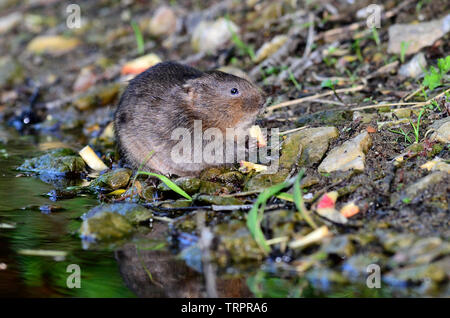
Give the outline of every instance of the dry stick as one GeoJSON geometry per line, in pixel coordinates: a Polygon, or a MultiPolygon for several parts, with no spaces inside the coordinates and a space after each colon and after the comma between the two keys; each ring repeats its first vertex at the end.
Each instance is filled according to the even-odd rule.
{"type": "Polygon", "coordinates": [[[314,15],[311,13],[309,13],[309,27],[308,32],[307,41],[303,56],[302,55],[302,60],[305,60],[310,54],[312,50],[312,46],[314,42],[314,36],[315,38],[314,29],[314,15]]]}
{"type": "MultiPolygon", "coordinates": [[[[270,106],[266,108],[266,112],[268,112],[281,108],[298,104],[308,101],[314,100],[318,98],[329,96],[334,94],[334,92],[333,91],[329,91],[321,94],[317,94],[297,99],[280,103],[280,104],[270,106]]],[[[337,88],[336,93],[341,93],[354,92],[362,90],[367,86],[363,85],[359,85],[359,86],[348,88],[338,89],[337,88]]]]}
{"type": "Polygon", "coordinates": [[[369,74],[363,78],[363,82],[367,82],[366,81],[375,77],[379,75],[387,73],[394,69],[396,69],[399,63],[400,62],[397,61],[390,63],[381,67],[375,71],[369,74]]]}
{"type": "Polygon", "coordinates": [[[251,190],[253,191],[248,191],[242,192],[231,194],[222,195],[222,197],[231,197],[242,196],[246,196],[260,193],[263,190],[251,190]]]}
{"type": "Polygon", "coordinates": [[[314,102],[323,104],[327,104],[341,106],[347,106],[344,103],[336,101],[320,99],[314,99],[316,100],[311,100],[311,102],[314,102]]]}
{"type": "Polygon", "coordinates": [[[289,239],[289,237],[285,236],[281,236],[283,237],[279,237],[267,240],[266,242],[268,245],[272,245],[280,243],[287,242],[289,239]]]}
{"type": "Polygon", "coordinates": [[[152,218],[156,220],[164,222],[171,223],[175,222],[175,220],[167,217],[157,216],[154,215],[152,218]]]}
{"type": "Polygon", "coordinates": [[[296,132],[307,128],[310,126],[306,126],[302,127],[289,130],[279,133],[280,136],[286,135],[291,133],[296,132]]]}
{"type": "Polygon", "coordinates": [[[423,89],[421,88],[423,87],[419,87],[418,89],[410,94],[406,97],[405,98],[404,100],[407,101],[414,96],[423,89]]]}
{"type": "MultiPolygon", "coordinates": [[[[213,210],[214,211],[226,211],[245,210],[249,210],[255,205],[253,204],[249,204],[247,205],[212,205],[209,207],[207,206],[203,207],[202,205],[202,208],[209,208],[213,210]]],[[[277,209],[282,208],[286,205],[284,204],[274,204],[266,206],[266,211],[269,210],[277,209]]]]}
{"type": "Polygon", "coordinates": [[[351,109],[352,111],[356,110],[360,110],[374,108],[379,108],[389,106],[399,106],[412,105],[409,107],[404,107],[407,108],[415,108],[424,106],[428,104],[432,101],[435,100],[450,91],[450,88],[433,97],[424,102],[400,102],[396,103],[378,104],[369,105],[353,108],[351,109]]]}
{"type": "Polygon", "coordinates": [[[411,105],[415,105],[418,103],[414,102],[399,102],[395,103],[391,103],[379,104],[374,104],[363,106],[358,107],[350,109],[353,110],[351,111],[359,110],[375,108],[379,108],[389,106],[394,106],[411,105]]]}

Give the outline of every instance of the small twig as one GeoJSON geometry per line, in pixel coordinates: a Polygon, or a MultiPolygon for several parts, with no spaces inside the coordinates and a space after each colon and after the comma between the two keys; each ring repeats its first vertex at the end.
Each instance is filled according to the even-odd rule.
{"type": "Polygon", "coordinates": [[[351,109],[352,111],[359,110],[375,108],[379,108],[389,106],[401,106],[410,105],[409,107],[405,107],[405,109],[407,109],[421,107],[428,105],[428,104],[444,95],[448,92],[450,91],[450,88],[433,97],[424,102],[401,102],[395,103],[379,104],[375,104],[369,105],[353,108],[351,109]]]}
{"type": "Polygon", "coordinates": [[[305,126],[303,127],[297,128],[289,130],[279,133],[280,136],[286,135],[291,133],[299,131],[304,129],[309,128],[309,126],[305,126]]]}
{"type": "MultiPolygon", "coordinates": [[[[226,211],[245,210],[249,210],[254,206],[249,204],[250,205],[233,205],[223,206],[213,205],[208,208],[212,209],[214,211],[226,211]]],[[[273,204],[265,207],[266,211],[275,209],[279,209],[285,207],[285,204],[273,204]]]]}
{"type": "Polygon", "coordinates": [[[404,98],[404,101],[407,101],[418,93],[422,90],[422,87],[420,87],[412,93],[408,95],[408,96],[404,98]]]}
{"type": "Polygon", "coordinates": [[[327,104],[341,106],[349,106],[344,103],[339,101],[324,100],[322,99],[317,99],[315,100],[311,100],[311,102],[315,102],[323,104],[327,104]]]}
{"type": "MultiPolygon", "coordinates": [[[[318,98],[329,96],[334,94],[333,90],[325,93],[317,94],[297,99],[289,101],[283,102],[279,104],[270,106],[266,108],[266,112],[269,112],[274,110],[277,109],[289,106],[300,104],[304,102],[314,100],[318,98]]],[[[343,93],[354,92],[363,90],[366,86],[364,85],[359,85],[359,86],[347,88],[338,89],[337,88],[336,93],[343,93]]]]}
{"type": "Polygon", "coordinates": [[[280,81],[284,81],[289,75],[295,78],[299,78],[304,71],[308,68],[313,65],[312,59],[316,59],[315,58],[320,51],[317,51],[311,54],[314,42],[315,36],[314,25],[314,21],[315,15],[309,12],[308,17],[308,21],[309,25],[307,38],[305,47],[303,55],[301,59],[295,59],[295,63],[293,61],[288,69],[280,73],[278,77],[280,81]]]}
{"type": "Polygon", "coordinates": [[[363,106],[358,107],[350,109],[353,111],[358,110],[370,109],[373,108],[378,108],[390,106],[398,106],[411,105],[415,105],[418,103],[414,102],[398,102],[396,103],[392,103],[378,104],[374,104],[363,106]]]}
{"type": "Polygon", "coordinates": [[[258,194],[263,191],[261,190],[251,190],[253,191],[238,192],[238,193],[222,195],[222,197],[233,197],[246,196],[256,194],[258,194]]]}
{"type": "Polygon", "coordinates": [[[286,242],[290,239],[286,236],[281,236],[283,237],[279,237],[267,240],[266,242],[268,245],[272,245],[280,243],[286,242]]]}
{"type": "Polygon", "coordinates": [[[212,205],[211,208],[214,211],[227,211],[244,210],[248,210],[252,208],[253,204],[250,204],[246,205],[223,205],[225,206],[217,205],[212,205]]]}
{"type": "Polygon", "coordinates": [[[159,211],[163,211],[167,212],[174,211],[192,211],[204,209],[211,209],[211,206],[199,206],[179,207],[172,207],[174,208],[166,207],[160,207],[155,205],[151,203],[144,203],[143,206],[146,207],[159,211]]]}
{"type": "Polygon", "coordinates": [[[399,63],[398,61],[394,61],[394,62],[388,64],[381,67],[380,68],[364,77],[364,81],[366,81],[375,77],[382,74],[388,73],[392,70],[396,69],[397,68],[399,63]]]}
{"type": "Polygon", "coordinates": [[[168,223],[173,223],[174,221],[175,220],[167,217],[155,216],[151,217],[156,220],[168,223]]]}
{"type": "Polygon", "coordinates": [[[302,60],[305,60],[309,55],[311,53],[312,47],[314,43],[315,32],[314,31],[314,15],[311,13],[310,12],[308,16],[309,20],[309,24],[307,40],[304,52],[302,58],[302,60]]]}

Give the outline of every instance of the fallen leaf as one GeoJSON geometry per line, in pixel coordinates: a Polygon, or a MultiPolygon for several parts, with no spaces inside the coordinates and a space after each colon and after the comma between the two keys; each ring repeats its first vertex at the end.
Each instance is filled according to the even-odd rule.
{"type": "Polygon", "coordinates": [[[122,67],[121,74],[124,75],[130,75],[128,74],[136,75],[141,73],[151,67],[161,62],[161,60],[156,54],[150,53],[152,54],[145,55],[133,60],[128,62],[122,67]]]}
{"type": "Polygon", "coordinates": [[[124,189],[118,189],[116,190],[115,190],[109,193],[106,194],[109,196],[117,196],[122,194],[127,191],[124,189]]]}
{"type": "Polygon", "coordinates": [[[241,167],[238,169],[242,172],[249,172],[252,170],[256,171],[254,172],[259,172],[267,170],[267,166],[262,165],[253,163],[246,161],[241,161],[240,164],[241,167]]]}
{"type": "Polygon", "coordinates": [[[320,198],[318,205],[317,204],[317,209],[330,208],[334,208],[338,195],[337,191],[334,191],[326,193],[320,198]]]}
{"type": "Polygon", "coordinates": [[[45,52],[54,55],[58,55],[66,53],[77,47],[80,43],[79,39],[73,38],[68,38],[61,36],[43,35],[45,36],[38,36],[31,40],[27,46],[27,50],[33,53],[39,54],[45,52]]]}
{"type": "Polygon", "coordinates": [[[347,218],[334,208],[322,208],[316,210],[317,214],[318,214],[322,217],[327,219],[335,223],[341,224],[345,224],[348,222],[347,218]]]}
{"type": "Polygon", "coordinates": [[[343,207],[341,208],[340,213],[347,218],[349,218],[359,213],[360,211],[359,207],[352,202],[350,202],[343,207]]]}
{"type": "Polygon", "coordinates": [[[372,126],[368,126],[367,128],[367,132],[370,133],[376,133],[377,131],[377,129],[372,126]]]}
{"type": "Polygon", "coordinates": [[[330,235],[330,232],[327,226],[321,226],[321,227],[315,230],[303,237],[294,241],[290,242],[289,245],[290,248],[300,248],[314,243],[319,242],[326,237],[330,235]]]}
{"type": "Polygon", "coordinates": [[[250,128],[249,133],[250,137],[255,138],[256,138],[258,147],[263,147],[267,146],[267,142],[263,134],[262,133],[260,126],[256,125],[254,125],[250,128]]]}

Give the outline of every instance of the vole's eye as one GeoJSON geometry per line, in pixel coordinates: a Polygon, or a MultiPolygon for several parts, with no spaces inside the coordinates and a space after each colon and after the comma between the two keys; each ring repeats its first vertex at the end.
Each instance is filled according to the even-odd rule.
{"type": "Polygon", "coordinates": [[[236,88],[232,88],[230,92],[232,95],[237,95],[239,92],[240,91],[236,88]]]}

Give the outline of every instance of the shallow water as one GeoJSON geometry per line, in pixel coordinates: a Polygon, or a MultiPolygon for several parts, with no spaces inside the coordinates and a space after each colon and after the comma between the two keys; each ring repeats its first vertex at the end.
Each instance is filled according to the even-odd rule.
{"type": "Polygon", "coordinates": [[[78,297],[129,297],[134,295],[125,285],[120,275],[113,251],[102,251],[84,250],[80,241],[75,232],[80,226],[79,216],[98,203],[94,198],[85,197],[53,202],[43,195],[55,187],[44,182],[37,177],[16,177],[19,173],[14,169],[23,162],[23,158],[33,156],[39,149],[35,139],[28,137],[11,136],[5,131],[1,131],[0,139],[7,139],[6,145],[0,144],[0,216],[0,261],[6,269],[0,270],[0,296],[21,297],[57,297],[61,296],[78,297]],[[66,272],[69,264],[79,264],[81,271],[81,288],[68,288],[66,282],[71,272],[66,272]],[[56,259],[51,256],[43,256],[23,255],[23,249],[62,251],[67,252],[67,256],[62,259],[56,259]],[[65,209],[49,214],[42,213],[36,207],[55,203],[65,209]]]}

